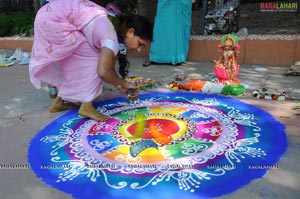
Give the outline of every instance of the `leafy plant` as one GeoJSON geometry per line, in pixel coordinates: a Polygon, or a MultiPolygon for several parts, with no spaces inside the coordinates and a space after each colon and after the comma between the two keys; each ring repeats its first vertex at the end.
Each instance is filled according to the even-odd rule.
{"type": "Polygon", "coordinates": [[[32,33],[35,15],[35,13],[33,12],[14,12],[12,13],[1,13],[0,16],[0,37],[18,35],[26,36],[30,36],[32,33]]]}

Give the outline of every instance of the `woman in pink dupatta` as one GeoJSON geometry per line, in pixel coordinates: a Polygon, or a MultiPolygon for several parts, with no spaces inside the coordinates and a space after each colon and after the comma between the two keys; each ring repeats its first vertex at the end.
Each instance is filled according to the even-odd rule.
{"type": "Polygon", "coordinates": [[[104,81],[113,85],[125,95],[130,100],[135,100],[137,95],[132,96],[128,94],[130,90],[135,90],[136,88],[120,78],[115,71],[116,56],[119,49],[118,36],[123,39],[127,49],[127,52],[140,51],[142,47],[149,45],[152,39],[152,25],[148,20],[139,15],[125,16],[120,17],[119,23],[121,27],[117,33],[109,19],[106,10],[93,2],[86,0],[55,0],[42,7],[37,13],[34,26],[34,40],[29,68],[30,78],[33,85],[37,88],[41,88],[42,82],[50,84],[57,87],[59,92],[50,109],[50,113],[69,109],[71,107],[64,101],[73,102],[81,102],[78,113],[83,116],[99,121],[105,121],[108,117],[98,112],[93,105],[93,100],[99,96],[102,92],[104,81]]]}

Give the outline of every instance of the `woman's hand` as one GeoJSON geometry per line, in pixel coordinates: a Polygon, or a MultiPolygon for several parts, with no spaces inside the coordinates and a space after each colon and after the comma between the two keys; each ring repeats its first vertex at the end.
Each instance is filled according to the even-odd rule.
{"type": "Polygon", "coordinates": [[[118,85],[117,88],[128,100],[133,101],[137,100],[138,98],[139,88],[136,86],[127,82],[122,85],[118,85]]]}
{"type": "Polygon", "coordinates": [[[127,82],[121,79],[116,72],[115,67],[115,56],[114,52],[110,49],[104,46],[101,50],[99,61],[98,65],[97,72],[100,78],[104,81],[115,86],[127,99],[133,101],[138,99],[138,95],[139,89],[137,86],[130,84],[127,82]]]}

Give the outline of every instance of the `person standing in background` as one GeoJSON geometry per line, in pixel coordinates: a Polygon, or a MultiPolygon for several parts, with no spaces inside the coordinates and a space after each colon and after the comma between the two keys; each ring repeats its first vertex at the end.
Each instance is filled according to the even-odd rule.
{"type": "Polygon", "coordinates": [[[147,67],[153,63],[153,62],[157,63],[177,65],[186,62],[187,57],[189,49],[190,35],[191,24],[192,6],[192,0],[158,0],[157,10],[154,25],[153,40],[151,44],[150,53],[149,59],[144,62],[143,66],[147,67]]]}

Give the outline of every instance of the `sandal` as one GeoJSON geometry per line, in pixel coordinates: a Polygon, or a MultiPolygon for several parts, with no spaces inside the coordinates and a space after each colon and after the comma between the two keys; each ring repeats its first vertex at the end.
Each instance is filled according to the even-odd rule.
{"type": "Polygon", "coordinates": [[[146,59],[148,60],[145,60],[144,64],[143,62],[143,67],[147,67],[151,65],[152,63],[153,62],[149,60],[151,59],[146,59]]]}

